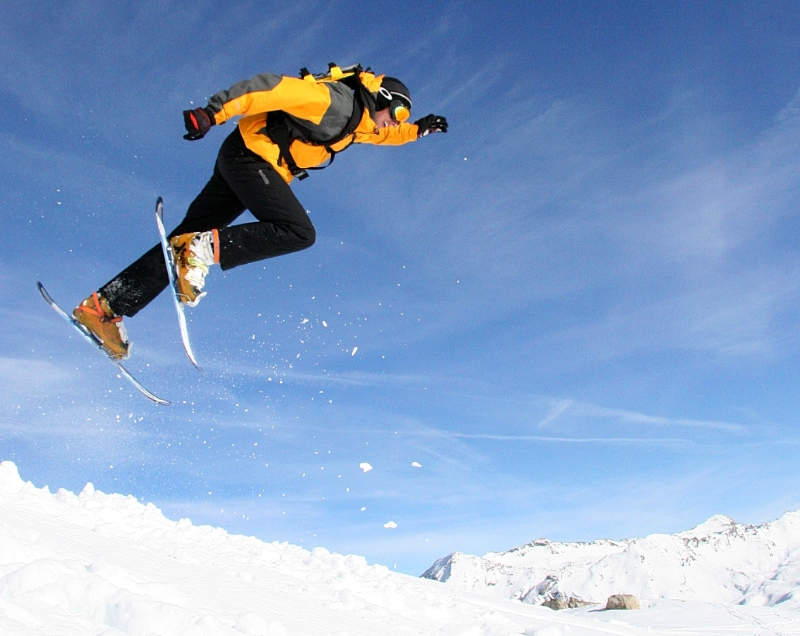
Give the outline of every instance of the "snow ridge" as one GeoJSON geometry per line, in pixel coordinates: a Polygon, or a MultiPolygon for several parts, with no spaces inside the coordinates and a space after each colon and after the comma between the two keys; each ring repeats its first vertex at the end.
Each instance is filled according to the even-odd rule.
{"type": "Polygon", "coordinates": [[[672,535],[656,534],[641,538],[620,541],[602,540],[589,543],[562,543],[541,539],[505,552],[491,552],[479,557],[457,552],[438,560],[422,575],[463,589],[484,592],[497,598],[514,599],[537,605],[558,597],[574,597],[598,603],[604,602],[613,593],[632,593],[645,600],[668,599],[714,603],[800,608],[800,511],[786,513],[775,521],[758,526],[740,524],[720,514],[690,530],[672,535]]]}
{"type": "Polygon", "coordinates": [[[325,608],[359,608],[372,604],[393,608],[398,615],[408,614],[399,577],[384,566],[368,564],[363,557],[332,554],[320,547],[310,551],[285,543],[266,543],[253,537],[231,535],[221,528],[193,525],[190,520],[170,521],[152,504],[143,504],[131,496],[104,494],[88,483],[78,496],[61,488],[55,494],[22,481],[14,463],[0,462],[0,634],[48,633],[53,624],[79,625],[78,633],[93,633],[98,624],[113,627],[112,634],[263,634],[280,636],[286,633],[287,609],[298,605],[287,601],[295,592],[306,591],[312,596],[322,618],[318,633],[325,633],[325,608]],[[197,608],[194,601],[208,589],[227,608],[246,606],[264,608],[257,596],[267,594],[272,600],[268,611],[221,612],[206,600],[197,608]],[[40,617],[50,615],[57,610],[49,625],[42,625],[40,617]]]}
{"type": "MultiPolygon", "coordinates": [[[[194,525],[187,519],[169,521],[156,507],[119,494],[103,494],[88,483],[78,495],[62,489],[54,493],[22,481],[13,462],[1,462],[0,467],[0,635],[35,636],[58,634],[95,634],[105,636],[391,636],[418,634],[422,636],[609,636],[673,636],[677,633],[700,633],[711,636],[758,632],[800,636],[800,619],[790,606],[798,580],[790,558],[779,562],[766,586],[745,587],[743,594],[775,607],[740,606],[664,600],[645,602],[637,612],[603,611],[593,606],[557,611],[530,603],[532,597],[550,594],[565,581],[542,577],[522,604],[497,597],[497,590],[475,592],[421,578],[395,573],[380,565],[369,565],[363,557],[333,554],[320,547],[309,551],[294,545],[229,534],[221,528],[194,525]]],[[[494,558],[512,563],[498,564],[514,575],[526,568],[518,563],[541,553],[565,563],[577,553],[574,545],[540,541],[494,558]]],[[[685,538],[695,553],[756,532],[721,519],[709,531],[685,538]]],[[[629,551],[625,541],[578,544],[586,561],[609,549],[617,556],[629,551]]],[[[438,572],[451,581],[461,572],[457,558],[438,561],[438,572]]],[[[598,576],[619,576],[620,569],[613,569],[598,576]]],[[[775,546],[784,541],[773,528],[775,546]]],[[[788,537],[797,529],[781,526],[788,537]]],[[[480,565],[484,561],[463,555],[480,565]]]]}

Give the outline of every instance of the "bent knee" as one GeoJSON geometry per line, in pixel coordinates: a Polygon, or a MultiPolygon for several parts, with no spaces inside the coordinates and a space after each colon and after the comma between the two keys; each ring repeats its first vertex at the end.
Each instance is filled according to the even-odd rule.
{"type": "Polygon", "coordinates": [[[295,231],[298,241],[298,250],[306,249],[314,245],[316,238],[316,232],[313,226],[310,225],[306,227],[299,228],[295,231]]]}

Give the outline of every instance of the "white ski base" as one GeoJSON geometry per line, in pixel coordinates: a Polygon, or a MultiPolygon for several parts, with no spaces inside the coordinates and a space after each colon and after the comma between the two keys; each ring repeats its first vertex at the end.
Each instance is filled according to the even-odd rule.
{"type": "Polygon", "coordinates": [[[163,221],[163,200],[160,196],[157,200],[155,214],[163,252],[170,284],[170,288],[177,314],[182,343],[187,356],[192,364],[199,370],[202,371],[195,357],[191,347],[183,305],[181,302],[175,272],[175,262],[173,252],[169,245],[163,221]]]}

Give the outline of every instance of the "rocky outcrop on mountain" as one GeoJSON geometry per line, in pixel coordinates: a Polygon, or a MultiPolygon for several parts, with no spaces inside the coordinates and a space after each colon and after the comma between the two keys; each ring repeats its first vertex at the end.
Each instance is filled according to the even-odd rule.
{"type": "Polygon", "coordinates": [[[715,516],[691,530],[671,535],[655,534],[647,537],[620,541],[602,540],[589,543],[561,543],[540,539],[503,553],[488,553],[483,558],[456,552],[435,562],[422,576],[462,588],[536,605],[561,606],[570,599],[583,602],[602,603],[622,589],[644,600],[667,599],[793,607],[800,607],[800,512],[790,512],[775,521],[758,526],[739,524],[725,516],[715,516]]]}
{"type": "Polygon", "coordinates": [[[590,605],[594,605],[594,603],[584,601],[575,597],[566,597],[559,595],[540,604],[554,610],[573,609],[590,605]]]}
{"type": "Polygon", "coordinates": [[[611,596],[607,599],[606,608],[608,610],[636,610],[641,609],[640,601],[635,595],[629,594],[616,594],[611,596]]]}

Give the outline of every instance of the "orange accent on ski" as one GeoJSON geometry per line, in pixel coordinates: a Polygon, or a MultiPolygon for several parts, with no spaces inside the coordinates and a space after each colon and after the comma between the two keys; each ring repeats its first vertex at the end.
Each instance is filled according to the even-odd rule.
{"type": "Polygon", "coordinates": [[[220,253],[219,234],[218,229],[213,229],[213,240],[214,260],[214,264],[220,264],[220,253]]]}

